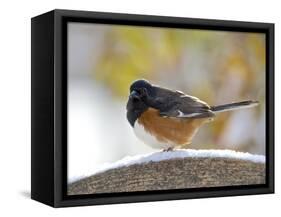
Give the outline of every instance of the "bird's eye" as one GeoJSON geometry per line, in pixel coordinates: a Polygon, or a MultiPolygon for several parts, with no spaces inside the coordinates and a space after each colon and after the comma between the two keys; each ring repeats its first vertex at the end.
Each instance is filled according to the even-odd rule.
{"type": "Polygon", "coordinates": [[[147,91],[145,88],[142,88],[139,90],[141,95],[143,96],[146,95],[147,91]]]}

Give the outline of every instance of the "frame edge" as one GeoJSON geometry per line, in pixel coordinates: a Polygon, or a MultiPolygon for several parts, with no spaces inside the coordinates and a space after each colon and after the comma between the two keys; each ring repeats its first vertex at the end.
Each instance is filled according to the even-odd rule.
{"type": "Polygon", "coordinates": [[[54,99],[53,85],[54,47],[53,43],[54,37],[53,31],[54,10],[38,16],[31,19],[31,198],[35,200],[54,207],[54,156],[53,152],[54,148],[53,135],[54,131],[53,112],[53,97],[54,99]]]}

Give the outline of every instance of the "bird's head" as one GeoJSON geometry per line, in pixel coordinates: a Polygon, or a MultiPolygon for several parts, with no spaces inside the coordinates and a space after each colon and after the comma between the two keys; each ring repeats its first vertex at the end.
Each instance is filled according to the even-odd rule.
{"type": "Polygon", "coordinates": [[[148,82],[147,80],[141,79],[142,80],[138,80],[132,83],[130,87],[130,93],[129,98],[130,98],[137,101],[138,100],[145,101],[148,99],[146,98],[152,97],[154,93],[154,89],[153,85],[148,82]]]}
{"type": "Polygon", "coordinates": [[[135,121],[142,113],[148,109],[149,105],[149,101],[154,95],[155,90],[154,89],[153,85],[148,82],[147,80],[142,79],[133,82],[130,87],[130,93],[127,105],[127,118],[131,125],[134,126],[135,121]]]}

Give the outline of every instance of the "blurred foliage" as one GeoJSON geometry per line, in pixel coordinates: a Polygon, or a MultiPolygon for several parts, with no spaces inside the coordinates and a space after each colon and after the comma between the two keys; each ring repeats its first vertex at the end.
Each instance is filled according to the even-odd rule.
{"type": "Polygon", "coordinates": [[[105,44],[104,49],[95,71],[96,78],[100,80],[111,87],[117,95],[126,96],[128,93],[129,86],[133,80],[143,77],[149,79],[164,66],[167,67],[173,67],[179,58],[184,48],[185,39],[182,31],[170,30],[167,29],[163,30],[155,30],[147,28],[117,27],[119,28],[114,28],[106,34],[105,44]]]}
{"type": "MultiPolygon", "coordinates": [[[[265,47],[263,35],[251,33],[244,34],[214,31],[192,30],[181,30],[177,29],[121,26],[117,26],[109,29],[105,34],[103,49],[97,65],[95,66],[94,73],[95,78],[110,87],[116,96],[127,96],[129,87],[132,81],[141,78],[156,80],[162,76],[166,76],[162,72],[168,72],[174,76],[179,76],[178,67],[184,60],[184,54],[201,51],[210,54],[212,63],[209,64],[208,69],[212,73],[208,78],[207,86],[210,85],[210,80],[217,87],[224,84],[226,79],[230,79],[226,74],[237,76],[244,80],[246,80],[248,84],[241,88],[241,94],[246,93],[251,89],[254,84],[257,70],[265,67],[265,47]]],[[[203,96],[208,92],[201,87],[197,87],[200,88],[203,96]]],[[[188,73],[188,70],[183,73],[188,73]]],[[[212,96],[206,96],[207,98],[212,96]]]]}

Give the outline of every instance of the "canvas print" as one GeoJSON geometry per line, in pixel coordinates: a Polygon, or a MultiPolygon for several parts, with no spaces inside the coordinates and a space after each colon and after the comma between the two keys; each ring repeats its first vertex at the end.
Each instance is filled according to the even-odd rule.
{"type": "Polygon", "coordinates": [[[192,29],[184,29],[157,27],[68,22],[67,27],[67,156],[67,195],[76,195],[200,188],[230,186],[242,186],[264,184],[266,179],[265,156],[266,145],[265,140],[265,110],[266,46],[264,33],[192,29]]]}

